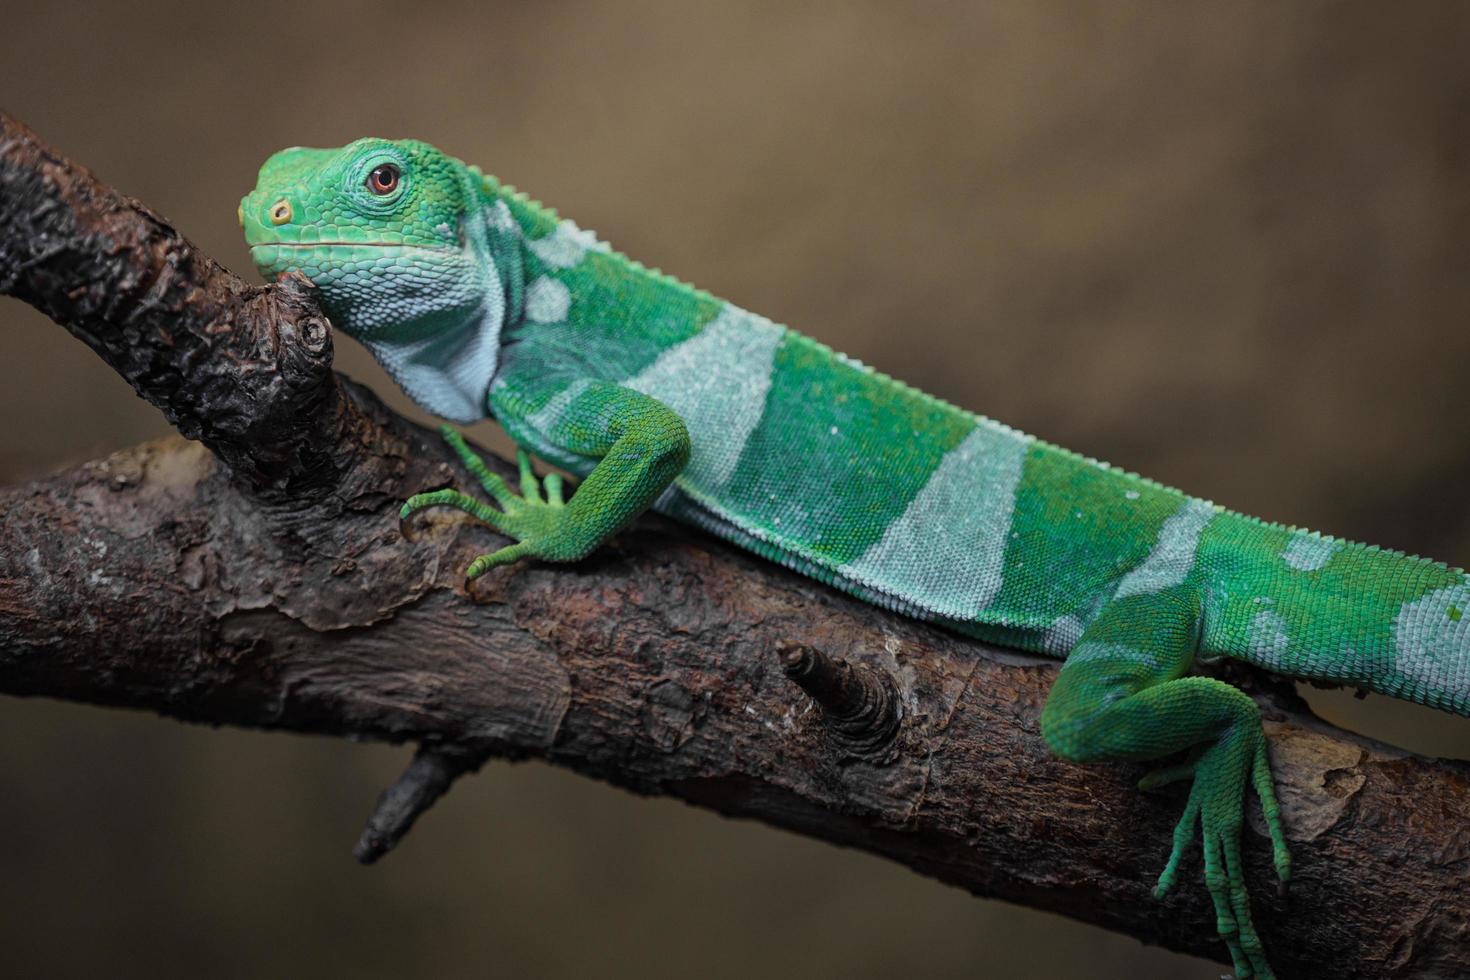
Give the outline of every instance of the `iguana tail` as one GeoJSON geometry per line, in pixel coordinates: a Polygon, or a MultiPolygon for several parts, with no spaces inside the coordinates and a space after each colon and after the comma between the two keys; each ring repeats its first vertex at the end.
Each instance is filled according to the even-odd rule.
{"type": "Polygon", "coordinates": [[[1470,578],[1464,571],[1418,557],[1223,513],[1206,529],[1200,543],[1201,557],[1209,570],[1201,653],[1230,656],[1290,676],[1354,686],[1470,716],[1470,578]]]}

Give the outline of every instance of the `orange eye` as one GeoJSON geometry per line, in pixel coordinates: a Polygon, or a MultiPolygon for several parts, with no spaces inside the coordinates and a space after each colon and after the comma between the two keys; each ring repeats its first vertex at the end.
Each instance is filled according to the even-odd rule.
{"type": "Polygon", "coordinates": [[[367,186],[372,193],[379,195],[391,194],[398,187],[400,179],[400,170],[392,164],[382,164],[372,170],[367,179],[367,186]]]}

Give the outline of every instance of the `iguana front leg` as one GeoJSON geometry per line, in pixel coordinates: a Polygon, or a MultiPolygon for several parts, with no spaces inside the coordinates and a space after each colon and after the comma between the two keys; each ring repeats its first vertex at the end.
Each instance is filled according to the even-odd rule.
{"type": "Polygon", "coordinates": [[[554,474],[546,476],[544,500],[525,451],[520,451],[521,493],[517,495],[500,476],[491,472],[455,431],[445,426],[442,434],[500,509],[496,509],[459,491],[443,490],[413,495],[401,508],[401,521],[429,506],[450,506],[461,509],[497,530],[517,539],[516,543],[476,558],[466,571],[467,582],[494,568],[529,556],[557,562],[577,561],[635,520],[661,495],[687,463],[691,446],[684,422],[669,407],[646,395],[608,382],[588,384],[564,410],[556,426],[560,444],[576,454],[600,460],[568,501],[563,502],[561,479],[554,474]]]}
{"type": "Polygon", "coordinates": [[[1139,784],[1145,789],[1182,779],[1194,779],[1188,802],[1174,833],[1173,848],[1154,893],[1161,898],[1173,884],[1182,855],[1199,827],[1203,848],[1205,882],[1216,909],[1218,932],[1229,948],[1237,977],[1273,977],[1252,920],[1240,849],[1245,793],[1249,784],[1255,785],[1272,839],[1276,870],[1283,882],[1289,875],[1289,856],[1283,836],[1258,707],[1244,692],[1211,677],[1183,676],[1192,663],[1200,634],[1201,610],[1196,589],[1181,586],[1114,600],[1107,604],[1070,654],[1045,704],[1041,721],[1043,736],[1056,755],[1077,762],[1154,759],[1192,748],[1198,753],[1186,762],[1152,773],[1139,784]]]}

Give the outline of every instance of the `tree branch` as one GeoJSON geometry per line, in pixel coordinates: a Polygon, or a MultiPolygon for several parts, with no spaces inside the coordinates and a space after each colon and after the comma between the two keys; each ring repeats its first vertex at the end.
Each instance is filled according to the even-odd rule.
{"type": "Polygon", "coordinates": [[[90,346],[187,437],[204,442],[247,486],[289,501],[336,484],[358,464],[368,431],[339,390],[332,369],[331,331],[303,280],[262,287],[247,283],[198,250],[154,212],[100,183],[86,170],[59,154],[17,121],[0,112],[0,291],[31,303],[90,346]]]}
{"type": "MultiPolygon", "coordinates": [[[[1138,792],[1135,767],[1075,767],[1048,755],[1036,719],[1057,664],[996,650],[880,611],[655,517],[576,567],[522,565],[490,573],[468,597],[459,576],[474,554],[495,546],[495,535],[456,516],[436,515],[415,542],[398,537],[395,507],[411,491],[465,480],[437,438],[387,411],[371,394],[330,374],[330,331],[300,284],[251,287],[200,254],[160,219],[99,184],[9,117],[0,116],[0,290],[25,298],[84,339],[201,446],[175,437],[0,493],[0,691],[143,708],[183,719],[420,743],[421,754],[381,802],[358,853],[379,855],[457,775],[490,756],[537,757],[641,793],[662,794],[886,856],[973,892],[1052,910],[1184,951],[1220,959],[1210,901],[1192,881],[1161,905],[1150,897],[1185,791],[1138,792]]],[[[1282,687],[1266,688],[1242,672],[1262,700],[1297,874],[1289,897],[1271,893],[1270,853],[1257,819],[1245,845],[1260,927],[1283,976],[1452,976],[1470,974],[1470,766],[1410,756],[1322,726],[1282,687]]]]}

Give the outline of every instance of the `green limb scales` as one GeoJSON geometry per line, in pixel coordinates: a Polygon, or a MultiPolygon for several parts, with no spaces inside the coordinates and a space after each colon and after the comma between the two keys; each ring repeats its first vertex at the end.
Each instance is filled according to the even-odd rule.
{"type": "Polygon", "coordinates": [[[578,454],[599,460],[570,501],[565,500],[562,477],[553,473],[538,481],[526,451],[519,451],[520,493],[516,493],[504,479],[489,469],[458,432],[447,426],[440,428],[446,441],[499,509],[456,490],[439,490],[414,495],[401,507],[400,522],[406,522],[414,513],[431,506],[455,507],[498,531],[517,539],[515,543],[476,558],[465,572],[467,582],[494,568],[528,556],[553,561],[574,561],[586,555],[637,518],[664,492],[687,462],[691,446],[682,420],[665,405],[643,394],[611,384],[590,384],[567,410],[568,441],[578,454]]]}
{"type": "Polygon", "coordinates": [[[1144,789],[1191,778],[1192,784],[1185,811],[1174,832],[1172,852],[1158,881],[1156,895],[1161,897],[1173,886],[1183,854],[1198,828],[1202,842],[1205,882],[1216,909],[1218,931],[1228,948],[1238,977],[1273,977],[1252,919],[1240,847],[1246,789],[1255,786],[1272,840],[1276,870],[1284,882],[1289,874],[1289,859],[1270,772],[1258,707],[1244,692],[1213,678],[1185,675],[1197,649],[1202,610],[1194,587],[1185,585],[1111,601],[1087,629],[1066,662],[1047,700],[1041,719],[1043,736],[1057,755],[1075,762],[1150,760],[1193,749],[1195,753],[1188,761],[1161,769],[1142,780],[1144,789]]]}

